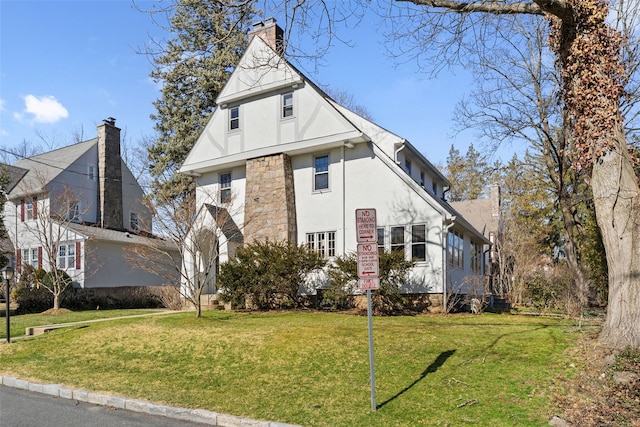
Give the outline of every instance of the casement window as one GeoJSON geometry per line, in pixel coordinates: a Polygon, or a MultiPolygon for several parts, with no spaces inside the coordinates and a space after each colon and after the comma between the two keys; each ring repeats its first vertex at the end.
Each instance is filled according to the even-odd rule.
{"type": "Polygon", "coordinates": [[[292,117],[294,112],[293,107],[293,92],[290,92],[282,94],[281,98],[282,108],[282,118],[292,117]]]}
{"type": "Polygon", "coordinates": [[[391,251],[399,251],[404,252],[405,248],[405,226],[395,226],[391,228],[391,251]]]}
{"type": "Polygon", "coordinates": [[[335,256],[335,234],[334,230],[329,232],[306,233],[306,243],[308,249],[316,252],[323,257],[331,257],[335,256]]]}
{"type": "Polygon", "coordinates": [[[412,259],[416,261],[426,261],[426,225],[421,224],[419,225],[412,225],[411,230],[412,235],[411,240],[412,259]]]}
{"type": "Polygon", "coordinates": [[[137,212],[130,212],[130,229],[135,231],[139,231],[140,230],[140,226],[139,219],[137,212]]]}
{"type": "Polygon", "coordinates": [[[384,252],[385,250],[385,231],[384,227],[380,227],[378,228],[377,229],[377,239],[378,253],[380,254],[384,252]]]}
{"type": "Polygon", "coordinates": [[[221,203],[227,203],[231,202],[231,183],[232,181],[231,176],[231,172],[227,173],[223,173],[219,175],[219,179],[220,193],[219,195],[221,203]]]}
{"type": "Polygon", "coordinates": [[[91,181],[96,181],[97,177],[96,168],[96,166],[92,164],[89,164],[87,167],[87,179],[91,181]]]}
{"type": "Polygon", "coordinates": [[[71,244],[61,244],[58,248],[58,257],[57,262],[60,269],[76,269],[76,243],[71,244]]]}
{"type": "Polygon", "coordinates": [[[314,191],[329,189],[329,155],[324,155],[322,156],[318,156],[314,158],[314,191]]]}
{"type": "Polygon", "coordinates": [[[482,260],[483,256],[482,251],[482,245],[481,245],[474,241],[471,241],[471,263],[470,267],[472,272],[477,273],[482,273],[482,260]]]}
{"type": "Polygon", "coordinates": [[[447,237],[447,257],[448,265],[460,269],[464,268],[464,253],[463,249],[464,241],[462,236],[459,232],[455,231],[449,231],[447,237]]]}
{"type": "Polygon", "coordinates": [[[239,107],[233,107],[229,109],[229,129],[230,131],[237,130],[240,128],[240,114],[239,107]]]}

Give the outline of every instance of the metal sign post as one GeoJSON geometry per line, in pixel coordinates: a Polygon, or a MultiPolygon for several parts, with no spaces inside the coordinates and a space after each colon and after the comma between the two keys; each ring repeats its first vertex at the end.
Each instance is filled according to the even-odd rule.
{"type": "Polygon", "coordinates": [[[358,284],[361,290],[366,290],[367,298],[368,328],[369,351],[371,398],[371,407],[372,411],[377,411],[375,382],[374,363],[373,331],[372,326],[372,310],[371,289],[379,289],[379,264],[377,242],[377,222],[375,209],[356,209],[357,257],[358,284]]]}

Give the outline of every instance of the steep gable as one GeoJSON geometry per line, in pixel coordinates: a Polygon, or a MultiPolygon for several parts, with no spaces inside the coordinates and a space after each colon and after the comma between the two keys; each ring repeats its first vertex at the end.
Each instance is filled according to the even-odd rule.
{"type": "Polygon", "coordinates": [[[183,173],[201,173],[213,170],[220,165],[242,164],[248,159],[280,153],[293,154],[316,149],[321,146],[339,146],[346,141],[361,142],[370,139],[331,104],[325,94],[301,73],[279,55],[260,37],[254,37],[249,45],[238,66],[223,89],[217,101],[218,106],[181,168],[183,173]],[[290,96],[292,115],[283,118],[282,99],[285,94],[290,96]],[[237,116],[237,129],[230,129],[231,113],[237,116]]]}

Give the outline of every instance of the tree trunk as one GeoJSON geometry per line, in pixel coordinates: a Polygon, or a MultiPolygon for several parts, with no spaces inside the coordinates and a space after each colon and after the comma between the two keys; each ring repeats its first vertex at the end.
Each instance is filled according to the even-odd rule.
{"type": "Polygon", "coordinates": [[[618,127],[615,131],[613,149],[594,162],[591,181],[597,220],[602,236],[608,263],[609,294],[606,320],[600,338],[603,343],[615,348],[631,347],[640,348],[640,198],[638,186],[622,129],[618,127]]]}
{"type": "Polygon", "coordinates": [[[58,310],[60,308],[60,304],[59,303],[60,297],[58,293],[54,293],[54,303],[53,308],[54,310],[58,310]]]}

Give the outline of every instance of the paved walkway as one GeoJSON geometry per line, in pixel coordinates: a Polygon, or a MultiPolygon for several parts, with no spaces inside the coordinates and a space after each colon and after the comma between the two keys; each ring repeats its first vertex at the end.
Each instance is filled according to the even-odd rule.
{"type": "MultiPolygon", "coordinates": [[[[174,419],[214,426],[227,427],[300,427],[295,425],[282,423],[256,420],[199,409],[192,409],[162,405],[138,399],[131,399],[124,397],[101,394],[81,389],[72,389],[56,384],[46,384],[28,381],[11,376],[3,376],[0,372],[0,385],[44,394],[60,398],[71,399],[83,402],[158,416],[162,416],[174,419]]],[[[155,313],[83,321],[29,328],[26,329],[46,328],[53,329],[80,325],[90,323],[120,319],[179,313],[175,311],[164,311],[155,313]]],[[[26,338],[30,335],[19,336],[11,339],[26,338]]]]}

